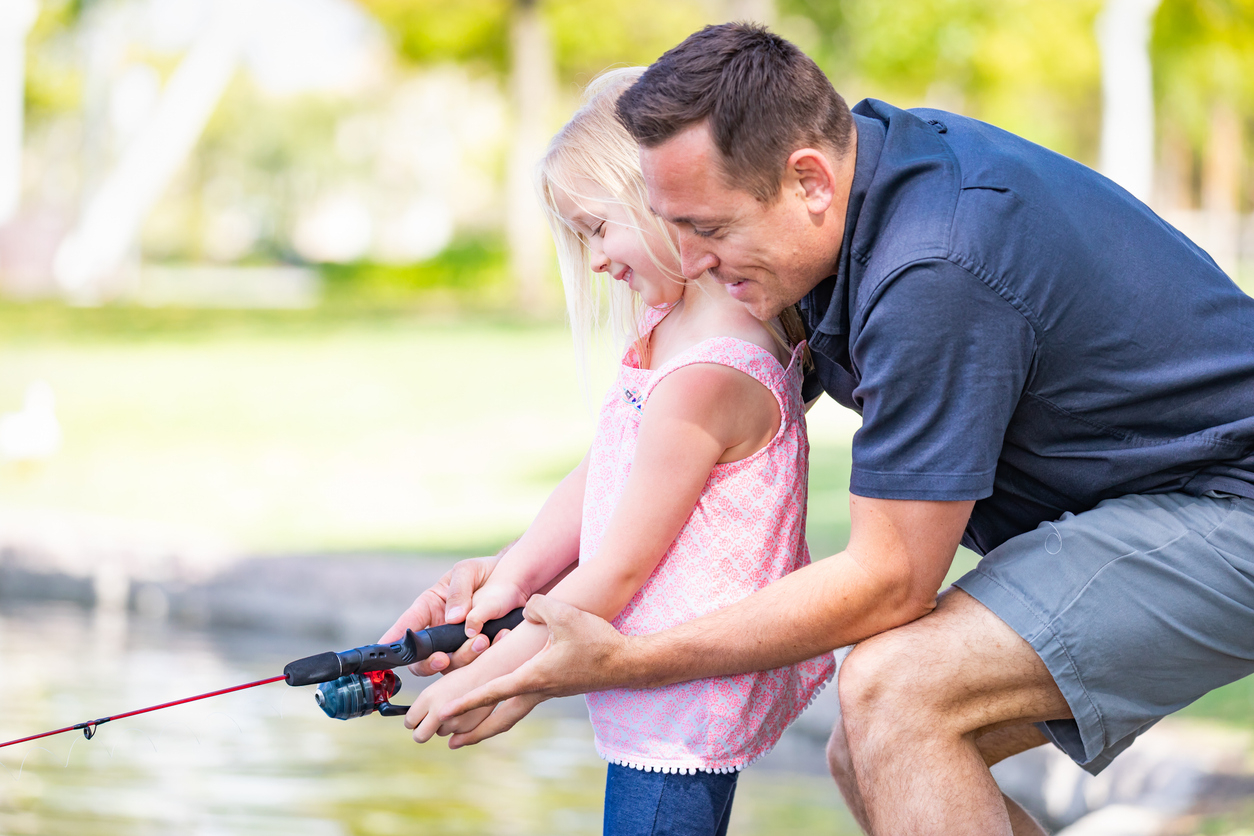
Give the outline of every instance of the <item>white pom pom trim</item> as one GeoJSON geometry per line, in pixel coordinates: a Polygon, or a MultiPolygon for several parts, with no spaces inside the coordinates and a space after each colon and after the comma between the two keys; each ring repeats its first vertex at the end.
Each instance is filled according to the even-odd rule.
{"type": "MultiPolygon", "coordinates": [[[[630,759],[630,756],[623,757],[613,756],[601,751],[598,743],[598,753],[603,760],[616,765],[647,772],[657,772],[665,774],[694,774],[701,772],[716,774],[726,774],[743,770],[767,754],[774,747],[775,741],[763,751],[754,757],[727,766],[713,767],[702,764],[692,765],[674,765],[654,762],[650,763],[630,759]]],[[[817,686],[797,716],[810,707],[833,678],[830,676],[817,686]]]]}

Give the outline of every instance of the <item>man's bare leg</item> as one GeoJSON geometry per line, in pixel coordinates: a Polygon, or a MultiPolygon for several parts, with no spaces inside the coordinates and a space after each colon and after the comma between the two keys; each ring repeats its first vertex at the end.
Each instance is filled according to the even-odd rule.
{"type": "MultiPolygon", "coordinates": [[[[852,814],[864,833],[871,834],[868,816],[855,777],[842,721],[837,720],[827,747],[829,768],[852,814]]],[[[1046,743],[1047,739],[1034,725],[1025,724],[1001,728],[977,737],[976,744],[986,765],[990,767],[1008,757],[1046,743]]],[[[1045,832],[1040,826],[1019,804],[1003,794],[1014,836],[1044,836],[1045,832]]]]}
{"type": "Polygon", "coordinates": [[[943,596],[935,613],[860,643],[843,662],[839,685],[848,762],[861,800],[861,813],[871,832],[896,836],[910,834],[1012,834],[1032,821],[1016,804],[1008,806],[990,773],[977,741],[989,734],[988,749],[1014,750],[1015,735],[1005,730],[1037,721],[1071,716],[1066,703],[1035,651],[989,610],[958,589],[943,596]]]}

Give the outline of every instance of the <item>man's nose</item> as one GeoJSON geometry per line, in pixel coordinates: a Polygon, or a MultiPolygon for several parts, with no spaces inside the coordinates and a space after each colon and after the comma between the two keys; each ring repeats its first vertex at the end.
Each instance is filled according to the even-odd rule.
{"type": "Polygon", "coordinates": [[[704,239],[691,233],[681,234],[679,242],[681,261],[681,269],[684,276],[688,278],[696,278],[719,264],[719,260],[710,250],[704,239]]]}

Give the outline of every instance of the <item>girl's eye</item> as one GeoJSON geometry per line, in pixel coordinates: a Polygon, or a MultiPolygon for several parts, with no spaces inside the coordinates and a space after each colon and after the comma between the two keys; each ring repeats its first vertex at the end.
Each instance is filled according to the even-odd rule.
{"type": "Polygon", "coordinates": [[[593,237],[602,237],[606,223],[605,221],[601,221],[592,231],[593,237]]]}

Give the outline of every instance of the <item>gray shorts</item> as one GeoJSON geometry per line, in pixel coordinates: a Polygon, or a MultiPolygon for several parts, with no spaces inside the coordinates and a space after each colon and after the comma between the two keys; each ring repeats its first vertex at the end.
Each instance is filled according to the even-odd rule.
{"type": "Polygon", "coordinates": [[[993,550],[956,584],[995,613],[1037,650],[1070,707],[1075,718],[1037,724],[1050,740],[1090,773],[1096,774],[1148,727],[1211,690],[1254,672],[1254,500],[1227,495],[1192,496],[1175,493],[1129,496],[1103,502],[1090,511],[1047,522],[993,550]]]}

